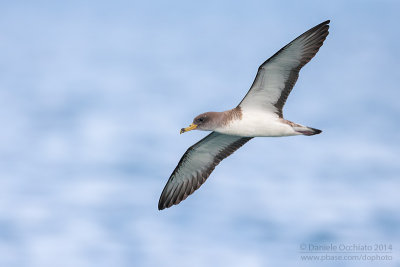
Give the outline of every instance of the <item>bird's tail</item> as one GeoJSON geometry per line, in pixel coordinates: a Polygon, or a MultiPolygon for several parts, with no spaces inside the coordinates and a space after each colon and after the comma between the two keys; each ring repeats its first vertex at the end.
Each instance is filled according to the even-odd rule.
{"type": "Polygon", "coordinates": [[[322,132],[321,130],[305,126],[299,126],[301,125],[293,127],[295,131],[299,133],[300,134],[308,136],[319,134],[322,132]]]}

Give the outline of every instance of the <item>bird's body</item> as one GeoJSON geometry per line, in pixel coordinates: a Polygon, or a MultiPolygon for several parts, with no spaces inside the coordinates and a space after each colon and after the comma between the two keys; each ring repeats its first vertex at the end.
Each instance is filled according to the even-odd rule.
{"type": "Polygon", "coordinates": [[[241,119],[237,118],[224,125],[215,129],[214,131],[223,134],[246,137],[276,137],[297,135],[301,134],[294,129],[287,121],[281,118],[274,114],[267,112],[262,112],[255,110],[241,110],[241,119]]]}
{"type": "Polygon", "coordinates": [[[224,159],[254,137],[273,137],[303,135],[309,136],[321,133],[320,130],[298,124],[284,119],[282,110],[287,98],[296,82],[301,68],[313,58],[322,45],[328,34],[329,20],[312,28],[295,39],[277,52],[260,66],[255,79],[250,89],[238,106],[230,110],[222,112],[208,112],[198,115],[189,127],[181,129],[181,133],[196,129],[200,130],[211,131],[211,133],[188,149],[171,175],[160,197],[158,208],[163,209],[179,203],[196,190],[203,184],[217,165],[224,159]]]}

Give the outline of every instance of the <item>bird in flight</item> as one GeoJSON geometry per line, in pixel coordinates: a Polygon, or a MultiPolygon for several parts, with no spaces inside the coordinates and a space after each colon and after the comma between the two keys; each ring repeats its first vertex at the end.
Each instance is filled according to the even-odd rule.
{"type": "Polygon", "coordinates": [[[211,133],[189,148],[182,157],[170,177],[161,194],[158,205],[159,211],[180,203],[201,186],[206,180],[217,165],[223,160],[254,137],[273,137],[303,135],[309,136],[321,133],[320,130],[289,121],[283,118],[282,109],[290,93],[298,78],[300,69],[314,57],[329,33],[329,19],[307,31],[282,48],[259,67],[254,81],[250,89],[240,103],[233,109],[221,112],[207,112],[196,116],[189,127],[181,129],[180,133],[196,130],[211,131],[211,133]]]}

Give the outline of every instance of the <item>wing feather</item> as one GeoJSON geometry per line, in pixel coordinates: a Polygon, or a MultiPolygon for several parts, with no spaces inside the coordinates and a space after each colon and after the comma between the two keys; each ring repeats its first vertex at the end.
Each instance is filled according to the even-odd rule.
{"type": "Polygon", "coordinates": [[[256,77],[250,89],[239,105],[243,110],[256,108],[265,110],[276,114],[282,118],[283,116],[282,109],[290,93],[298,78],[300,69],[314,57],[320,48],[329,33],[329,19],[305,32],[281,49],[259,67],[256,77]]]}
{"type": "Polygon", "coordinates": [[[182,157],[169,179],[161,194],[158,205],[159,210],[165,209],[177,204],[184,200],[204,183],[214,169],[222,160],[230,155],[252,138],[248,137],[244,137],[221,134],[216,132],[213,132],[189,148],[182,157]]]}

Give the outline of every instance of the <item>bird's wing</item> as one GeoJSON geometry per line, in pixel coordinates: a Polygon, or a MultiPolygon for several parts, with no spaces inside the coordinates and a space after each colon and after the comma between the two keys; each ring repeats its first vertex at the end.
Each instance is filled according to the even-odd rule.
{"type": "Polygon", "coordinates": [[[300,69],[312,59],[318,51],[329,33],[329,19],[305,32],[281,49],[259,67],[256,77],[250,89],[239,105],[243,110],[250,109],[260,109],[277,114],[279,117],[283,117],[282,110],[287,98],[298,78],[300,69]]]}
{"type": "Polygon", "coordinates": [[[184,200],[204,183],[214,169],[223,159],[227,157],[251,139],[251,137],[244,137],[221,134],[216,132],[213,132],[189,148],[182,157],[169,179],[161,194],[158,205],[159,210],[165,209],[177,204],[184,200]]]}

